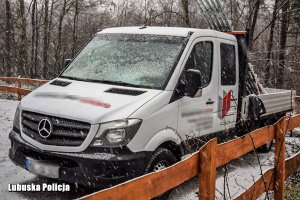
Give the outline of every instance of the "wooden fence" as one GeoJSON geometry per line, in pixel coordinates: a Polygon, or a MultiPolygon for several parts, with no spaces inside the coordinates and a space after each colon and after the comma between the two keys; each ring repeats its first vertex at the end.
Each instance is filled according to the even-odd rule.
{"type": "Polygon", "coordinates": [[[256,199],[267,191],[274,191],[275,200],[284,200],[284,180],[287,178],[300,167],[300,152],[289,159],[285,160],[285,137],[286,133],[292,130],[300,125],[300,115],[289,118],[285,117],[280,120],[275,124],[253,131],[240,138],[238,138],[222,144],[217,144],[217,140],[213,139],[206,144],[196,153],[191,156],[187,159],[161,171],[148,174],[105,190],[83,197],[81,198],[88,200],[101,199],[118,200],[116,199],[129,200],[133,199],[140,200],[153,198],[169,190],[198,175],[199,175],[199,199],[204,200],[215,200],[216,172],[217,168],[224,165],[229,162],[242,156],[271,141],[275,140],[275,159],[274,168],[268,170],[260,177],[244,192],[235,197],[235,200],[256,199]]]}
{"type": "MultiPolygon", "coordinates": [[[[104,199],[115,200],[120,199],[125,200],[138,199],[148,199],[153,198],[169,190],[198,175],[199,175],[199,199],[211,200],[215,198],[216,172],[217,168],[226,164],[231,161],[240,157],[271,141],[275,140],[275,159],[274,168],[268,170],[261,176],[244,192],[235,197],[235,200],[256,199],[262,194],[267,191],[274,191],[275,200],[284,200],[284,180],[287,178],[300,167],[300,152],[289,159],[285,160],[285,137],[286,133],[292,130],[300,125],[300,114],[289,118],[285,117],[280,120],[275,124],[251,132],[240,138],[235,139],[223,144],[217,144],[217,140],[213,139],[206,144],[202,148],[187,159],[161,171],[148,174],[113,187],[84,197],[81,199],[104,199]]],[[[8,86],[0,86],[0,91],[14,93],[18,94],[18,99],[21,99],[21,96],[26,95],[32,91],[26,89],[22,89],[22,84],[40,85],[49,81],[45,80],[40,80],[20,78],[0,78],[0,81],[11,82],[15,83],[16,87],[8,86]]],[[[300,97],[296,97],[296,102],[300,102],[300,97]]]]}
{"type": "Polygon", "coordinates": [[[13,93],[18,95],[18,100],[21,100],[22,96],[24,96],[30,93],[31,91],[30,89],[26,89],[21,87],[24,86],[25,83],[27,87],[30,85],[35,86],[39,86],[44,84],[48,82],[47,80],[31,79],[24,78],[6,77],[0,77],[0,81],[2,81],[8,83],[13,83],[14,85],[15,86],[0,85],[0,92],[4,92],[13,93]]]}

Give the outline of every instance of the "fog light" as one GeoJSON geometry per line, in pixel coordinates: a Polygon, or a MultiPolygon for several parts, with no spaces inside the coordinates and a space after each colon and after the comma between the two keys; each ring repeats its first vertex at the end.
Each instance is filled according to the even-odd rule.
{"type": "Polygon", "coordinates": [[[93,144],[95,146],[102,146],[103,145],[103,141],[100,139],[96,140],[95,140],[93,144]]]}

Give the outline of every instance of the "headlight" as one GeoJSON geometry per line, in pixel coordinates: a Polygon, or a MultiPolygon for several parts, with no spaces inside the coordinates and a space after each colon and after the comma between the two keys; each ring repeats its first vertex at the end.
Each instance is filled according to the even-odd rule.
{"type": "Polygon", "coordinates": [[[96,147],[117,147],[124,146],[130,142],[137,132],[141,124],[142,120],[138,119],[126,119],[122,120],[119,120],[111,122],[100,124],[100,127],[91,146],[96,147]]]}
{"type": "Polygon", "coordinates": [[[13,127],[14,130],[18,133],[20,133],[20,109],[21,111],[20,107],[21,109],[20,103],[19,103],[16,110],[14,118],[13,127]]]}

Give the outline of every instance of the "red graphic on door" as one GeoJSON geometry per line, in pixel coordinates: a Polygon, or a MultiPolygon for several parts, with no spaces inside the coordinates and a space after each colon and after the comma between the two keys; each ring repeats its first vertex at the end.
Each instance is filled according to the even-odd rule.
{"type": "Polygon", "coordinates": [[[232,90],[231,90],[223,97],[222,104],[222,119],[227,115],[230,110],[231,104],[232,90]]]}

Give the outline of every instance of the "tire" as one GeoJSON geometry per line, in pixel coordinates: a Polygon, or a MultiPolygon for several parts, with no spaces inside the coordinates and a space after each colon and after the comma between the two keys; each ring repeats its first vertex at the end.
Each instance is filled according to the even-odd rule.
{"type": "MultiPolygon", "coordinates": [[[[256,148],[256,151],[259,153],[266,153],[270,152],[273,144],[273,141],[272,141],[268,143],[267,143],[264,145],[258,148],[256,148]]],[[[253,122],[252,122],[250,130],[252,131],[268,125],[269,124],[271,123],[266,121],[262,122],[256,121],[253,122]]]]}
{"type": "MultiPolygon", "coordinates": [[[[177,160],[173,153],[170,150],[162,148],[158,148],[153,154],[150,159],[146,167],[145,166],[144,174],[145,174],[161,170],[174,164],[178,161],[177,160]]],[[[153,200],[167,200],[172,190],[170,190],[159,196],[154,198],[153,200]]]]}
{"type": "Polygon", "coordinates": [[[272,148],[273,142],[270,142],[256,149],[258,151],[256,152],[262,153],[266,153],[270,152],[271,148],[272,148]]]}

